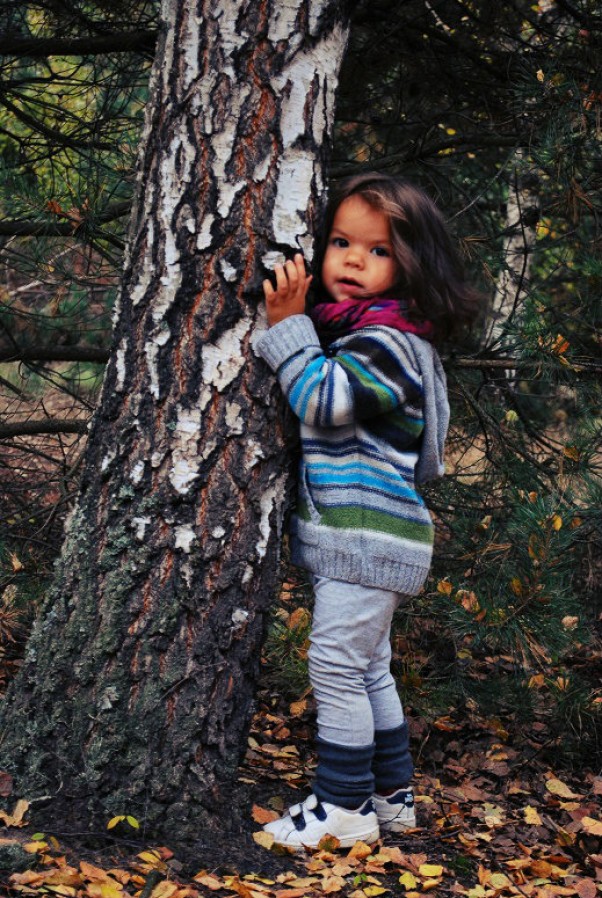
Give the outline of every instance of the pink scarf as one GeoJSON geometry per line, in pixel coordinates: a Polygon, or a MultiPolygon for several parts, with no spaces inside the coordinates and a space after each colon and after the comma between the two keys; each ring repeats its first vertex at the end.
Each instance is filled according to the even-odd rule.
{"type": "Polygon", "coordinates": [[[315,325],[323,345],[327,345],[339,338],[351,332],[370,325],[386,326],[400,331],[413,333],[427,340],[433,340],[434,328],[430,321],[411,321],[406,317],[407,305],[404,301],[382,297],[373,297],[365,300],[350,299],[339,302],[329,302],[317,304],[309,313],[315,325]]]}

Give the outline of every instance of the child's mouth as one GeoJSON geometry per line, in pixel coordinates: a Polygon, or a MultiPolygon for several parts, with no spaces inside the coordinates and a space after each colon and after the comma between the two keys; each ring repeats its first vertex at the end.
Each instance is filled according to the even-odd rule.
{"type": "Polygon", "coordinates": [[[353,288],[357,288],[361,289],[362,285],[357,281],[351,278],[342,278],[337,282],[342,286],[348,286],[353,288]]]}

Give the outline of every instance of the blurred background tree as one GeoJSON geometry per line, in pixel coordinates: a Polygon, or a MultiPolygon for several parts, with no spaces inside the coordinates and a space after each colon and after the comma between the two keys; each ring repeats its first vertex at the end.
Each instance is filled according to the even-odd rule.
{"type": "MultiPolygon", "coordinates": [[[[602,259],[599,226],[602,178],[602,11],[595,0],[489,3],[482,0],[368,0],[356,4],[351,43],[342,75],[333,179],[366,168],[385,170],[419,183],[438,201],[460,242],[467,267],[485,296],[482,319],[463,344],[447,348],[446,362],[454,411],[448,458],[449,476],[429,488],[428,499],[438,518],[440,538],[430,587],[399,619],[395,664],[411,706],[432,719],[454,712],[536,719],[533,744],[561,747],[567,757],[599,749],[601,715],[600,580],[602,531],[600,413],[602,259]]],[[[1,590],[7,662],[19,660],[18,615],[27,617],[58,550],[61,520],[76,487],[81,444],[110,345],[110,310],[121,261],[136,146],[156,28],[156,3],[125,0],[13,3],[3,4],[0,83],[0,260],[2,268],[0,335],[1,590]]]]}

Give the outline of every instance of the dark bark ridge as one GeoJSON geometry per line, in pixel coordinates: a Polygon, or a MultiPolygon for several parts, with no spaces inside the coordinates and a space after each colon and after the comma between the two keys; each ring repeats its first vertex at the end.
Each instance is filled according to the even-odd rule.
{"type": "Polygon", "coordinates": [[[225,797],[243,749],[269,603],[276,583],[282,515],[289,489],[287,440],[281,398],[271,375],[252,350],[252,337],[263,314],[259,298],[263,273],[282,252],[300,245],[308,254],[324,187],[323,170],[332,132],[335,89],[346,38],[346,23],[341,2],[229,2],[192,4],[181,0],[167,5],[170,17],[160,36],[139,163],[139,179],[111,353],[98,410],[92,420],[79,500],[73,512],[53,587],[31,638],[25,663],[4,708],[1,765],[16,775],[18,793],[33,799],[51,795],[55,814],[59,805],[95,822],[123,812],[141,818],[149,832],[169,832],[171,839],[195,837],[201,824],[215,826],[229,814],[225,797]]]}

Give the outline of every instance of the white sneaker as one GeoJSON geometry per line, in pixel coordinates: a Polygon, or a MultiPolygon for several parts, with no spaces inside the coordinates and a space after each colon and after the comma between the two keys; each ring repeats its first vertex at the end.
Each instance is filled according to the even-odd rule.
{"type": "Polygon", "coordinates": [[[295,848],[316,848],[324,836],[331,835],[338,839],[342,848],[351,847],[359,840],[371,843],[377,841],[380,835],[378,821],[372,800],[368,799],[356,810],[349,810],[327,802],[321,802],[313,793],[303,803],[292,806],[283,817],[264,826],[265,831],[273,834],[277,844],[295,848]]]}
{"type": "Polygon", "coordinates": [[[380,828],[385,831],[394,832],[399,832],[416,827],[416,820],[414,806],[414,797],[412,788],[399,790],[388,796],[373,794],[373,800],[380,828]]]}

